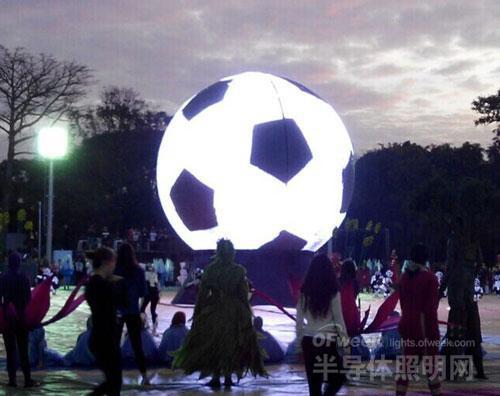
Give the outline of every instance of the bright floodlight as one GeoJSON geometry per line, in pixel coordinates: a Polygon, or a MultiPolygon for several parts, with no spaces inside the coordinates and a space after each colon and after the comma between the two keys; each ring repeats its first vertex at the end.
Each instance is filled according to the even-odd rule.
{"type": "Polygon", "coordinates": [[[45,127],[40,130],[38,134],[38,151],[41,156],[46,158],[53,159],[61,158],[65,156],[67,152],[68,148],[68,134],[67,130],[59,127],[45,127]]]}
{"type": "Polygon", "coordinates": [[[353,182],[353,150],[349,136],[340,118],[330,105],[304,86],[294,81],[263,73],[249,72],[223,79],[200,92],[185,103],[175,115],[167,129],[160,147],[157,166],[157,177],[159,196],[168,219],[181,238],[195,250],[214,249],[217,239],[224,237],[230,238],[238,249],[252,249],[268,248],[315,251],[331,237],[333,229],[343,221],[352,194],[353,182]]]}

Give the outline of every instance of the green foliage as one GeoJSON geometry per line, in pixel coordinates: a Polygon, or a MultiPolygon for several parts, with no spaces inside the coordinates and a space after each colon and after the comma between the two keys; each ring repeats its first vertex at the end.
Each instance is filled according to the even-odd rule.
{"type": "Polygon", "coordinates": [[[363,247],[367,248],[373,245],[374,240],[374,236],[372,235],[370,236],[368,236],[363,239],[363,247]]]}
{"type": "Polygon", "coordinates": [[[183,369],[187,375],[199,370],[201,378],[215,374],[225,376],[236,374],[238,380],[243,377],[249,372],[254,375],[267,376],[262,360],[256,332],[252,324],[252,313],[248,298],[248,283],[244,267],[234,263],[234,249],[232,243],[228,240],[219,240],[216,253],[211,262],[206,268],[201,280],[193,316],[193,323],[190,331],[183,345],[175,355],[173,367],[183,369]]]}
{"type": "Polygon", "coordinates": [[[497,124],[493,131],[496,135],[494,140],[498,145],[500,142],[500,90],[495,94],[484,97],[480,96],[472,102],[472,109],[482,115],[475,121],[476,126],[477,125],[497,124]]]}
{"type": "MultiPolygon", "coordinates": [[[[458,217],[464,219],[469,232],[479,238],[488,259],[492,261],[499,244],[499,221],[498,214],[499,180],[493,177],[494,172],[498,172],[498,163],[487,159],[482,148],[477,144],[465,143],[459,147],[446,145],[423,147],[413,143],[408,142],[401,144],[392,144],[367,153],[356,162],[356,179],[354,196],[348,215],[357,218],[363,223],[373,220],[382,222],[390,231],[390,247],[397,249],[403,257],[414,242],[421,241],[429,246],[434,259],[444,260],[447,238],[458,217]]],[[[385,252],[380,251],[382,258],[385,252]]]]}
{"type": "Polygon", "coordinates": [[[353,219],[347,218],[340,228],[336,228],[332,234],[335,251],[341,251],[344,257],[350,257],[360,262],[366,257],[372,255],[373,251],[380,239],[378,235],[383,225],[379,222],[375,224],[373,220],[369,220],[363,229],[359,227],[359,219],[353,219]]]}
{"type": "Polygon", "coordinates": [[[26,210],[22,208],[17,211],[17,221],[21,223],[24,223],[26,220],[27,214],[26,210]]]}

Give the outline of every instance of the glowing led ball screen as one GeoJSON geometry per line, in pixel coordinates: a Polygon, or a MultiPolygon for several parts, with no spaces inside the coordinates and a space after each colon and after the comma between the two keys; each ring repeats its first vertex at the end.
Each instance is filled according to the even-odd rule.
{"type": "Polygon", "coordinates": [[[182,105],[169,124],[160,147],[157,166],[157,179],[159,196],[168,220],[182,239],[194,250],[212,250],[220,237],[230,238],[238,250],[274,249],[315,251],[331,237],[333,229],[342,223],[352,195],[353,183],[353,148],[345,127],[333,108],[309,89],[297,82],[265,73],[249,72],[224,78],[199,92],[182,105]]]}

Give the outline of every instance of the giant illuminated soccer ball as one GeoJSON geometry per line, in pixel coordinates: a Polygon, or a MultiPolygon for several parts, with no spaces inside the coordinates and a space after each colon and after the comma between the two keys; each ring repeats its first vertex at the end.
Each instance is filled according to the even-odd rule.
{"type": "Polygon", "coordinates": [[[225,78],[203,90],[183,104],[168,126],[159,151],[157,167],[157,178],[159,195],[168,220],[182,239],[194,250],[214,249],[217,240],[222,237],[230,238],[238,250],[277,249],[315,251],[331,237],[333,229],[342,223],[351,197],[353,186],[353,148],[347,132],[341,120],[333,108],[314,93],[299,83],[265,73],[249,72],[225,78]]]}

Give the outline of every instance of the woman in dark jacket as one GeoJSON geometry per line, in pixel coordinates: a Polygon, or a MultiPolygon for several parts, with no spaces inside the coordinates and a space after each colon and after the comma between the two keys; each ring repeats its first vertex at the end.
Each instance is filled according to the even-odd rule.
{"type": "Polygon", "coordinates": [[[117,262],[115,274],[123,278],[127,293],[125,306],[119,308],[119,312],[121,316],[120,320],[121,328],[126,325],[128,333],[134,353],[137,366],[142,376],[142,385],[149,385],[149,380],[147,376],[147,371],[146,362],[141,339],[142,321],[140,310],[140,299],[144,298],[146,290],[146,282],[144,272],[137,261],[133,247],[129,244],[125,243],[118,248],[117,262]]]}
{"type": "Polygon", "coordinates": [[[0,307],[3,311],[8,327],[3,334],[7,359],[7,369],[9,379],[8,386],[13,387],[17,386],[16,378],[17,364],[18,360],[24,375],[26,388],[36,387],[40,385],[37,381],[32,380],[28,349],[29,334],[23,321],[24,313],[27,306],[31,299],[30,283],[26,275],[20,271],[21,261],[20,255],[16,253],[11,253],[8,258],[8,270],[0,276],[0,307]],[[14,315],[8,310],[9,305],[13,306],[15,314],[14,315]]]}
{"type": "Polygon", "coordinates": [[[117,307],[123,301],[124,287],[123,280],[113,276],[116,263],[115,252],[108,248],[102,247],[93,252],[86,253],[92,261],[94,273],[90,278],[86,286],[86,298],[92,314],[91,318],[92,328],[90,335],[89,348],[96,360],[97,365],[104,373],[105,381],[94,389],[91,395],[97,395],[120,396],[122,381],[122,373],[120,344],[121,332],[117,316],[117,307]]]}

